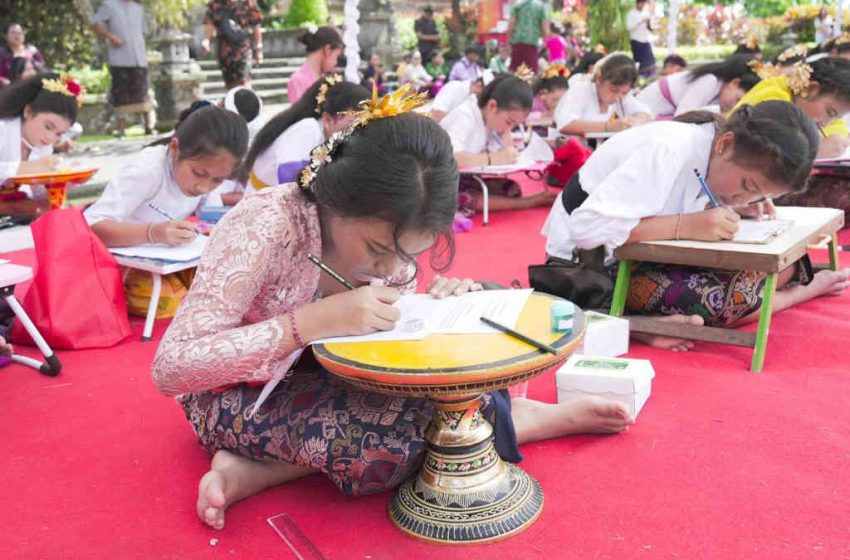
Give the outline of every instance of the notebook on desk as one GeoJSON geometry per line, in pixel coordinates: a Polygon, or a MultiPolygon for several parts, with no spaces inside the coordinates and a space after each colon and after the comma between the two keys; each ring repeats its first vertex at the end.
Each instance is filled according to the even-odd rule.
{"type": "Polygon", "coordinates": [[[741,220],[739,223],[739,228],[731,242],[750,244],[763,244],[768,243],[780,235],[794,223],[790,220],[741,220]]]}

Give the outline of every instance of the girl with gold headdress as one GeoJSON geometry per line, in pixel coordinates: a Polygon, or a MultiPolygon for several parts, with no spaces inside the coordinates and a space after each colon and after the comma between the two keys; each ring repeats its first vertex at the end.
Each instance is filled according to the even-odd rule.
{"type": "MultiPolygon", "coordinates": [[[[17,82],[0,90],[0,213],[36,215],[50,207],[46,199],[37,201],[27,199],[25,194],[9,188],[4,189],[3,183],[12,176],[50,172],[55,170],[58,164],[58,156],[53,155],[53,146],[77,119],[78,99],[82,92],[80,86],[68,78],[62,78],[52,75],[38,76],[17,82]]],[[[40,192],[35,192],[36,198],[42,198],[40,192]]]]}
{"type": "Polygon", "coordinates": [[[850,60],[830,57],[775,68],[755,66],[756,71],[762,73],[764,79],[743,97],[736,108],[746,105],[755,105],[768,100],[790,101],[796,105],[821,128],[822,140],[818,158],[833,157],[841,154],[846,148],[848,133],[847,127],[841,117],[850,111],[850,60]]]}
{"type": "MultiPolygon", "coordinates": [[[[392,329],[401,314],[392,302],[415,289],[416,264],[436,246],[430,262],[442,269],[453,257],[452,226],[457,198],[458,173],[449,137],[432,119],[409,111],[423,100],[409,97],[405,86],[382,99],[372,99],[357,116],[354,127],[334,135],[315,150],[297,182],[264,190],[238,204],[218,226],[209,243],[190,292],[165,335],[153,363],[153,380],[164,394],[177,397],[202,446],[214,454],[209,471],[200,480],[196,510],[202,521],[219,530],[224,527],[225,511],[233,503],[266,489],[318,471],[323,473],[343,492],[352,496],[373,493],[394,487],[418,470],[426,449],[424,431],[433,413],[426,399],[385,396],[348,385],[307,359],[293,368],[304,346],[323,337],[361,334],[392,329]],[[350,291],[307,260],[312,252],[354,285],[350,291]],[[265,381],[282,379],[261,406],[253,410],[265,381]]],[[[621,404],[593,398],[553,406],[521,398],[511,403],[506,392],[485,394],[482,414],[495,425],[496,449],[504,459],[520,460],[517,444],[582,431],[615,433],[624,430],[632,420],[621,404]]],[[[426,290],[438,299],[482,288],[472,281],[437,277],[426,290]]]]}

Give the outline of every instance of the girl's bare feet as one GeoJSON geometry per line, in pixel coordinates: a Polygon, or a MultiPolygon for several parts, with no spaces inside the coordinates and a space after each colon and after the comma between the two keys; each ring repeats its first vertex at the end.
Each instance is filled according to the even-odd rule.
{"type": "Polygon", "coordinates": [[[593,396],[589,396],[562,403],[552,404],[521,398],[511,399],[512,415],[519,445],[521,444],[575,434],[615,434],[626,430],[635,422],[624,405],[612,400],[593,396]]]}
{"type": "MultiPolygon", "coordinates": [[[[666,349],[676,352],[689,350],[693,348],[694,342],[688,339],[643,333],[636,333],[632,332],[631,337],[648,345],[659,348],[666,349]]],[[[657,317],[656,320],[697,326],[701,326],[705,323],[703,317],[699,315],[685,315],[680,314],[663,317],[657,317]]]]}
{"type": "Polygon", "coordinates": [[[198,492],[197,511],[200,519],[212,528],[220,530],[224,527],[224,515],[227,508],[235,502],[255,494],[263,490],[301,477],[316,472],[313,468],[298,466],[283,462],[260,462],[236,455],[224,450],[218,450],[213,457],[210,470],[200,479],[198,492]]]}

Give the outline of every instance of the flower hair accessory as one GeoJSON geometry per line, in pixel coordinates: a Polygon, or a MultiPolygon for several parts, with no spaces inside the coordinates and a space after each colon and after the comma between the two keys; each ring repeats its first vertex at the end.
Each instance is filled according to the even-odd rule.
{"type": "Polygon", "coordinates": [[[751,70],[762,80],[772,78],[781,75],[782,71],[771,63],[765,63],[758,59],[753,59],[748,64],[751,70]]]}
{"type": "Polygon", "coordinates": [[[325,76],[321,85],[320,86],[315,99],[316,104],[315,113],[319,115],[322,113],[324,102],[325,104],[327,93],[330,87],[339,83],[342,82],[342,77],[338,74],[332,73],[325,76]]]}
{"type": "Polygon", "coordinates": [[[427,94],[417,93],[410,84],[404,84],[393,92],[382,97],[378,96],[377,87],[373,86],[373,93],[372,98],[361,102],[358,110],[344,113],[355,117],[353,123],[347,130],[334,133],[325,143],[318,146],[312,150],[309,164],[299,173],[298,182],[300,188],[309,191],[316,175],[323,165],[331,162],[341,146],[357,129],[365,126],[374,121],[410,112],[422,106],[428,102],[427,94]]]}
{"type": "Polygon", "coordinates": [[[742,44],[749,50],[758,50],[759,48],[758,42],[756,37],[751,34],[746,39],[742,44]]]}
{"type": "Polygon", "coordinates": [[[561,64],[552,64],[542,73],[541,78],[544,79],[549,79],[558,77],[569,78],[571,74],[570,70],[565,66],[561,64]]]}
{"type": "Polygon", "coordinates": [[[307,32],[311,34],[311,35],[317,33],[318,29],[318,26],[311,22],[304,25],[307,32]]]}
{"type": "Polygon", "coordinates": [[[62,94],[76,99],[78,106],[82,106],[82,97],[85,91],[80,84],[75,81],[69,76],[65,75],[57,79],[45,78],[41,80],[43,89],[50,92],[62,94]]]}
{"type": "Polygon", "coordinates": [[[535,76],[533,71],[529,67],[523,63],[516,69],[515,74],[516,77],[530,85],[533,81],[535,76]]]}
{"type": "Polygon", "coordinates": [[[606,55],[607,51],[606,47],[602,44],[597,44],[593,49],[594,52],[598,54],[606,55]]]}
{"type": "Polygon", "coordinates": [[[813,69],[810,65],[804,62],[798,62],[784,69],[783,72],[786,76],[788,85],[794,95],[802,97],[807,97],[812,75],[813,69]]]}
{"type": "Polygon", "coordinates": [[[850,32],[846,32],[841,35],[835,39],[832,46],[834,47],[847,44],[850,44],[850,32]]]}

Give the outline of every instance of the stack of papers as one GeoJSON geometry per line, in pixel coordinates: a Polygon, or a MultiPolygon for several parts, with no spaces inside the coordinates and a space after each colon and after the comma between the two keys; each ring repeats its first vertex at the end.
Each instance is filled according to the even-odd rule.
{"type": "Polygon", "coordinates": [[[524,290],[487,290],[439,299],[426,294],[404,295],[394,305],[401,310],[401,317],[392,331],[383,331],[365,335],[328,338],[314,341],[313,344],[345,342],[361,342],[411,340],[420,340],[432,334],[485,334],[502,332],[485,324],[480,320],[482,316],[514,329],[532,289],[524,290]]]}
{"type": "Polygon", "coordinates": [[[732,241],[736,243],[767,243],[789,228],[793,223],[788,220],[765,220],[761,221],[751,220],[741,220],[739,223],[739,228],[732,241]]]}
{"type": "Polygon", "coordinates": [[[202,253],[206,245],[209,238],[203,235],[199,235],[191,242],[183,245],[171,247],[163,244],[148,244],[125,247],[114,247],[109,249],[113,254],[124,256],[168,262],[185,262],[200,259],[202,253]]]}

